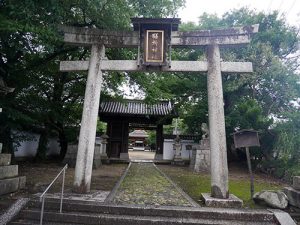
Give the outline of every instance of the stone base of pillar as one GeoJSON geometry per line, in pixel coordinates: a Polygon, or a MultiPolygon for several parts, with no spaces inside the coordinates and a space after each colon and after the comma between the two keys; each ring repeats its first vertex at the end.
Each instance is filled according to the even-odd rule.
{"type": "Polygon", "coordinates": [[[154,159],[157,160],[163,160],[163,154],[156,153],[154,159]]]}
{"type": "Polygon", "coordinates": [[[178,160],[173,160],[171,163],[171,165],[175,165],[184,166],[185,165],[185,161],[181,160],[176,161],[178,160]]]}
{"type": "Polygon", "coordinates": [[[181,156],[175,156],[172,162],[170,163],[173,165],[185,165],[185,163],[181,156]]]}
{"type": "Polygon", "coordinates": [[[106,153],[104,154],[102,154],[100,155],[101,161],[103,164],[110,164],[110,160],[107,155],[106,153]]]}
{"type": "Polygon", "coordinates": [[[128,160],[129,158],[129,154],[127,153],[120,153],[120,159],[123,159],[128,160]]]}
{"type": "MultiPolygon", "coordinates": [[[[69,167],[74,168],[76,165],[76,160],[78,148],[78,145],[76,144],[69,144],[68,147],[67,152],[63,161],[64,164],[68,164],[69,167]]],[[[99,151],[94,151],[93,164],[93,168],[96,169],[100,167],[101,166],[101,162],[100,155],[99,151]]],[[[95,144],[95,149],[97,150],[98,145],[97,147],[95,144]]]]}
{"type": "Polygon", "coordinates": [[[109,158],[108,157],[106,153],[102,153],[104,154],[100,154],[100,156],[101,160],[105,160],[109,158]]]}
{"type": "Polygon", "coordinates": [[[203,201],[204,199],[205,204],[207,207],[224,208],[242,208],[243,204],[243,201],[234,195],[232,194],[230,194],[228,199],[225,199],[213,198],[210,193],[201,193],[203,201]]]}
{"type": "Polygon", "coordinates": [[[203,138],[200,143],[200,145],[196,145],[194,149],[192,150],[192,154],[190,166],[190,169],[194,171],[195,172],[206,171],[210,172],[210,153],[209,138],[203,138]]]}

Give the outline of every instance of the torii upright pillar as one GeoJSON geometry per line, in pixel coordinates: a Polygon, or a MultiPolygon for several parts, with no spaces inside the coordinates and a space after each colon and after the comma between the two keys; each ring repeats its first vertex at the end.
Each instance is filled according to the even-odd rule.
{"type": "Polygon", "coordinates": [[[94,151],[96,131],[98,113],[102,80],[101,62],[104,57],[105,53],[105,49],[104,45],[92,45],[91,51],[91,55],[89,63],[89,67],[85,94],[83,110],[81,124],[77,155],[75,171],[74,186],[74,191],[80,193],[86,193],[90,191],[90,184],[91,180],[94,151]]]}
{"type": "Polygon", "coordinates": [[[207,76],[208,102],[209,120],[209,128],[210,134],[211,168],[211,197],[225,199],[229,197],[228,186],[228,170],[227,159],[226,140],[225,123],[224,112],[223,93],[221,71],[221,62],[219,46],[216,44],[207,46],[208,75],[207,76]]]}

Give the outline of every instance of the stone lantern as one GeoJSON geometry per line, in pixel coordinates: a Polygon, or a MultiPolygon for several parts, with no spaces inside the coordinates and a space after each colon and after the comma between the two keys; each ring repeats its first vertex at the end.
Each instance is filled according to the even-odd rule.
{"type": "Polygon", "coordinates": [[[173,144],[175,152],[174,158],[173,160],[174,164],[182,164],[183,161],[181,155],[181,151],[182,147],[180,137],[179,138],[178,134],[174,140],[174,144],[173,144]]]}
{"type": "Polygon", "coordinates": [[[105,159],[104,160],[108,159],[108,158],[107,154],[106,149],[108,142],[108,140],[109,136],[105,133],[99,137],[101,137],[101,142],[100,155],[101,159],[105,159]]]}

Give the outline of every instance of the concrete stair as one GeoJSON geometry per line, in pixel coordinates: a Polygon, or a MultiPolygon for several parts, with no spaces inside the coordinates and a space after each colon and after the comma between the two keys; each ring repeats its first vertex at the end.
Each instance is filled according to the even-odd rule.
{"type": "Polygon", "coordinates": [[[18,165],[10,165],[11,163],[11,154],[0,154],[0,195],[2,195],[17,191],[25,187],[26,180],[26,176],[18,176],[18,165]]]}
{"type": "MultiPolygon", "coordinates": [[[[266,210],[225,209],[218,208],[204,208],[153,206],[134,206],[130,205],[126,206],[114,205],[84,201],[66,200],[63,205],[63,213],[59,214],[59,200],[52,199],[48,199],[45,203],[44,224],[83,224],[122,225],[126,224],[135,225],[175,225],[179,224],[190,225],[249,225],[272,225],[279,224],[273,212],[266,210]]],[[[16,220],[10,223],[16,225],[39,224],[40,212],[40,204],[38,200],[31,200],[21,212],[16,220]]]]}

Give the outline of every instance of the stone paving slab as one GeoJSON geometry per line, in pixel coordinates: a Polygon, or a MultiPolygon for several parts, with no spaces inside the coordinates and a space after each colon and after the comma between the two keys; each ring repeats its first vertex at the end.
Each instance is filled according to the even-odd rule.
{"type": "Polygon", "coordinates": [[[182,206],[193,207],[194,205],[181,193],[178,190],[154,165],[153,163],[140,162],[132,163],[124,179],[121,183],[113,198],[112,202],[116,204],[125,205],[131,204],[132,205],[154,205],[158,206],[162,205],[169,206],[182,206]]]}
{"type": "MultiPolygon", "coordinates": [[[[94,202],[104,202],[110,192],[108,191],[96,191],[89,194],[78,194],[70,192],[71,193],[64,193],[63,199],[66,200],[80,200],[94,202]]],[[[60,199],[61,195],[61,193],[48,193],[44,196],[46,196],[46,198],[55,199],[60,199]]],[[[39,197],[42,193],[38,193],[33,196],[39,197]]]]}

